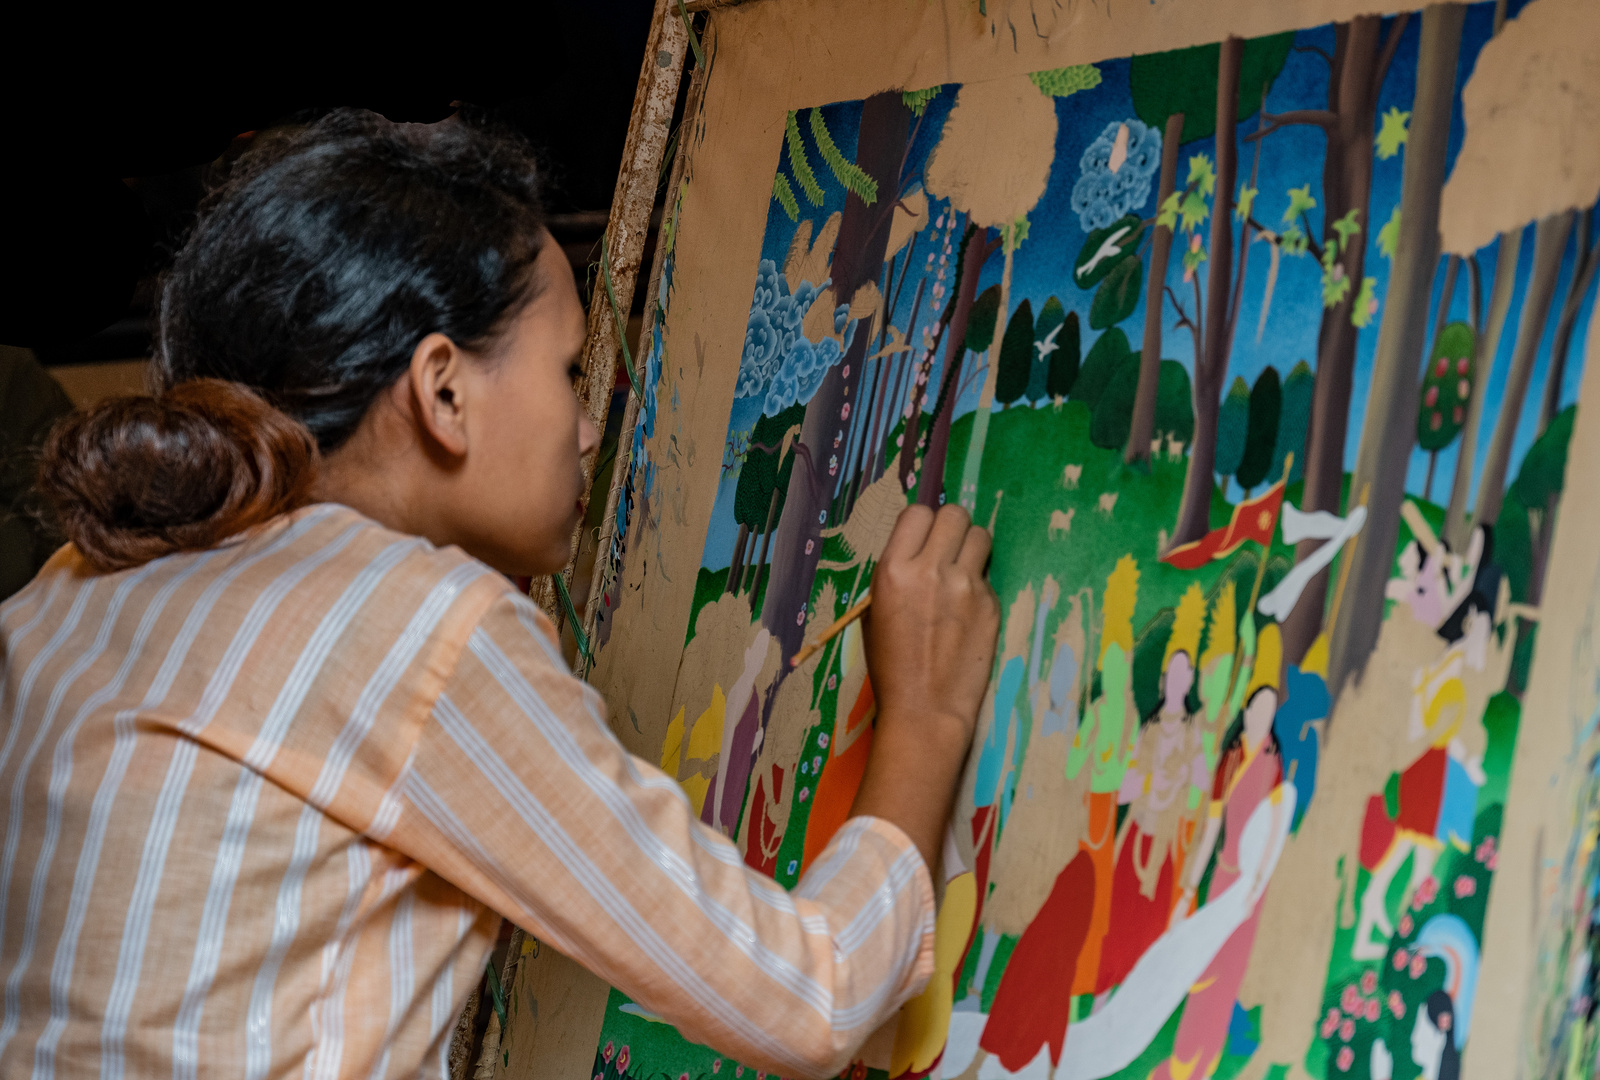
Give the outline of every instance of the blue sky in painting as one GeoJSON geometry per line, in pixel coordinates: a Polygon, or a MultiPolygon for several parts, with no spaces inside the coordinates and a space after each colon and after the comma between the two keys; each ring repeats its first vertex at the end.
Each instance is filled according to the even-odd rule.
{"type": "MultiPolygon", "coordinates": [[[[1036,314],[1051,294],[1082,318],[1085,355],[1098,333],[1087,326],[1092,290],[1078,289],[1070,275],[1086,235],[1069,203],[1084,148],[1109,124],[1135,117],[1129,82],[1129,60],[1101,62],[1102,85],[1055,101],[1058,122],[1054,162],[1045,193],[1029,215],[1030,234],[1014,256],[1011,309],[1027,298],[1036,314]]],[[[1314,365],[1320,316],[1320,269],[1313,257],[1284,258],[1263,337],[1255,340],[1270,258],[1263,242],[1250,253],[1227,382],[1239,375],[1251,383],[1268,364],[1285,374],[1300,359],[1314,365]]],[[[1314,232],[1320,239],[1324,135],[1318,127],[1298,126],[1276,131],[1261,142],[1256,219],[1277,228],[1291,188],[1309,183],[1320,204],[1310,216],[1314,232]]],[[[1377,279],[1378,315],[1359,335],[1345,467],[1354,468],[1390,265],[1377,251],[1375,232],[1399,202],[1405,150],[1394,158],[1374,161],[1366,274],[1377,279]]],[[[1269,113],[1326,106],[1329,65],[1312,48],[1334,52],[1332,26],[1303,31],[1267,98],[1269,113]]],[[[1487,390],[1485,427],[1474,468],[1481,469],[1489,444],[1489,427],[1499,408],[1533,249],[1531,234],[1523,242],[1516,293],[1487,390]]],[[[1382,89],[1377,112],[1412,109],[1420,18],[1411,19],[1382,89]]],[[[1465,135],[1458,95],[1491,31],[1493,4],[1481,2],[1468,10],[1458,69],[1458,94],[1449,147],[1451,165],[1465,135]]],[[[949,84],[930,103],[917,124],[905,172],[907,186],[920,181],[921,170],[941,132],[958,87],[949,84]]],[[[1532,441],[1556,319],[1549,320],[1513,452],[1511,477],[1532,441]]],[[[734,534],[728,513],[737,472],[725,475],[702,564],[712,568],[728,564],[734,534]]],[[[823,107],[828,127],[845,158],[854,159],[860,102],[843,102],[823,107]]],[[[782,264],[797,226],[772,202],[761,255],[782,264]]],[[[1168,304],[1163,335],[1163,354],[1193,370],[1192,339],[1168,304]]],[[[844,193],[825,168],[817,169],[826,197],[817,208],[800,199],[802,219],[819,225],[843,205],[844,193]]],[[[931,224],[917,248],[915,266],[890,321],[904,328],[933,230],[931,224]]],[[[1562,391],[1562,405],[1576,399],[1588,308],[1578,325],[1562,391]]],[[[729,431],[749,430],[759,416],[760,398],[735,400],[729,431]]],[[[1458,441],[1439,455],[1434,497],[1443,500],[1456,465],[1458,441]]],[[[1181,247],[1175,246],[1167,281],[1192,310],[1194,294],[1182,284],[1181,247]]],[[[1181,186],[1192,154],[1216,155],[1213,137],[1183,145],[1178,176],[1181,186]]],[[[1408,474],[1408,489],[1421,493],[1428,454],[1414,448],[1408,474]]],[[[1463,269],[1454,296],[1449,318],[1467,319],[1469,292],[1463,269]]],[[[1138,348],[1148,290],[1122,327],[1138,348]]],[[[1478,252],[1487,296],[1497,253],[1494,243],[1478,252]]],[[[999,281],[1003,259],[997,252],[983,268],[979,289],[999,281]]],[[[1240,143],[1239,178],[1248,179],[1255,157],[1255,143],[1240,143]]],[[[925,299],[911,340],[936,319],[939,307],[925,299]]],[[[1564,298],[1576,255],[1570,244],[1556,296],[1564,298]]],[[[805,122],[801,134],[814,165],[822,165],[805,122]]],[[[976,406],[976,385],[957,404],[957,415],[976,406]]],[[[1137,212],[1150,217],[1156,210],[1154,179],[1147,202],[1137,212]]],[[[1240,122],[1241,137],[1257,129],[1255,115],[1240,122]]],[[[780,144],[778,169],[790,170],[780,144]]],[[[930,216],[937,218],[946,205],[936,200],[930,216]]],[[[1435,308],[1442,289],[1436,281],[1435,308]]]]}

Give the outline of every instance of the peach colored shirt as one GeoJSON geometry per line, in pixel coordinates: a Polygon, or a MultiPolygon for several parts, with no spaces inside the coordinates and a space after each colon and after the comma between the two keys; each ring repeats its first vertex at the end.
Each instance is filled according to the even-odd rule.
{"type": "Polygon", "coordinates": [[[932,967],[933,896],[925,863],[898,828],[875,818],[849,821],[792,893],[745,867],[731,842],[696,822],[678,785],[616,742],[597,693],[569,674],[544,616],[503,578],[459,551],[388,531],[343,507],[319,504],[206,552],[174,555],[119,574],[91,575],[69,546],[0,611],[0,1068],[3,1076],[346,1077],[441,1075],[457,1013],[481,973],[502,916],[590,967],[641,1003],[737,1059],[782,1074],[832,1075],[875,1026],[924,983],[932,967]]]}

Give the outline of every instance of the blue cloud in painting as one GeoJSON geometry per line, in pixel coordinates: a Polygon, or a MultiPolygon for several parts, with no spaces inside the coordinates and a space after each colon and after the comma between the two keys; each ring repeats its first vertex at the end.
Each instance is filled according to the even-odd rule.
{"type": "MultiPolygon", "coordinates": [[[[831,280],[815,284],[803,281],[793,294],[774,260],[760,260],[735,393],[738,398],[763,396],[763,411],[771,416],[794,404],[809,402],[828,370],[841,359],[853,333],[853,324],[843,343],[829,337],[816,344],[802,336],[802,325],[809,309],[831,280]]],[[[848,306],[840,305],[833,314],[836,332],[848,316],[848,306]]]]}
{"type": "Polygon", "coordinates": [[[1134,118],[1123,121],[1112,121],[1087,148],[1080,159],[1081,176],[1071,192],[1071,207],[1079,215],[1084,232],[1107,227],[1120,218],[1142,208],[1150,198],[1152,178],[1160,166],[1162,140],[1159,131],[1134,118]],[[1127,131],[1125,148],[1119,153],[1117,148],[1119,133],[1125,125],[1127,131]],[[1120,157],[1113,167],[1113,155],[1120,157]]]}

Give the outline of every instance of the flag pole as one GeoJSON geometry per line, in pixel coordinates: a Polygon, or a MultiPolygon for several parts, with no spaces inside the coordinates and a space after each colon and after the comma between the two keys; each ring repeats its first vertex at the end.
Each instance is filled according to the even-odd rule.
{"type": "MultiPolygon", "coordinates": [[[[1268,542],[1261,545],[1262,549],[1248,605],[1245,610],[1245,616],[1253,619],[1258,601],[1270,552],[1270,536],[1268,542]]],[[[1224,698],[1224,703],[1230,699],[1237,683],[1238,676],[1242,666],[1241,659],[1242,641],[1236,644],[1230,675],[1230,680],[1224,698]]],[[[1286,454],[1283,471],[1279,483],[1286,486],[1292,467],[1294,456],[1292,451],[1286,454]]],[[[1274,520],[1273,532],[1276,532],[1277,524],[1274,520]]]]}
{"type": "MultiPolygon", "coordinates": [[[[1332,629],[1336,625],[1355,547],[1361,542],[1358,534],[1350,543],[1350,550],[1341,553],[1339,578],[1335,589],[1332,608],[1328,620],[1326,632],[1331,636],[1332,629]]],[[[1364,486],[1358,505],[1365,507],[1368,502],[1371,484],[1369,483],[1364,486]]]]}

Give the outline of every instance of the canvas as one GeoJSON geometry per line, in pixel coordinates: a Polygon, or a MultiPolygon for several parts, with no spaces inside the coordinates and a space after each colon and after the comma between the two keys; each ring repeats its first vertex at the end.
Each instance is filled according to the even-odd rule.
{"type": "MultiPolygon", "coordinates": [[[[735,162],[699,150],[669,208],[668,253],[648,325],[644,402],[606,595],[604,629],[650,627],[650,662],[672,678],[650,689],[601,660],[628,742],[680,782],[703,822],[734,837],[749,865],[792,885],[846,818],[872,742],[874,702],[857,625],[795,669],[788,658],[862,596],[897,513],[910,502],[961,502],[996,537],[991,579],[1003,605],[998,659],[943,859],[934,979],[865,1049],[853,1076],[1006,1078],[1454,1077],[1516,1059],[1527,1075],[1586,1075],[1594,1066],[1594,722],[1554,750],[1528,710],[1533,672],[1551,666],[1542,618],[1577,549],[1565,509],[1597,455],[1579,411],[1600,241],[1593,218],[1600,171],[1573,142],[1572,98],[1596,94],[1594,44],[1576,0],[1377,14],[1300,4],[1227,34],[1145,12],[1072,53],[1039,17],[1073,19],[1096,5],[951,5],[943,14],[991,48],[962,78],[902,82],[856,95],[793,101],[736,160],[765,185],[749,255],[693,247],[696,188],[717,189],[735,162]],[[1534,801],[1530,738],[1563,775],[1561,868],[1541,894],[1548,942],[1535,963],[1496,958],[1490,902],[1504,887],[1509,803],[1534,801]],[[1510,1019],[1480,1003],[1526,986],[1510,1019]]],[[[744,1075],[612,991],[595,1048],[596,1076],[744,1075]]],[[[738,41],[736,21],[710,40],[712,73],[738,41]]],[[[695,137],[722,130],[711,100],[695,137]]]]}

